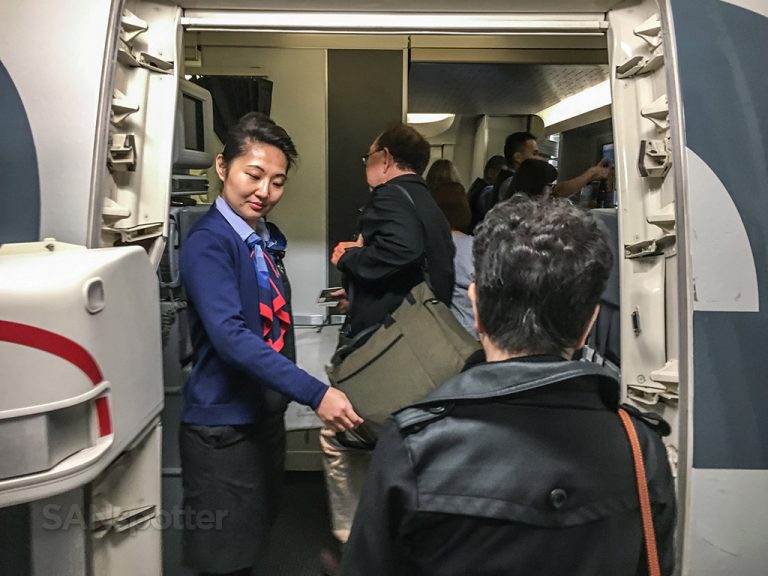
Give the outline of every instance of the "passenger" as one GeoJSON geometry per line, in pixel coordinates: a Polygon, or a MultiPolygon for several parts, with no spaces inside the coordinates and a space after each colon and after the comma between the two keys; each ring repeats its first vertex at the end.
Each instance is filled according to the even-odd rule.
{"type": "MultiPolygon", "coordinates": [[[[448,224],[431,196],[421,175],[429,160],[429,144],[414,128],[401,124],[383,132],[374,140],[364,158],[367,183],[372,189],[370,199],[359,218],[357,241],[340,243],[334,248],[331,261],[344,274],[344,283],[351,296],[346,322],[342,330],[342,344],[354,339],[376,328],[398,307],[411,289],[423,281],[425,267],[435,296],[450,306],[454,280],[453,256],[454,249],[448,224]]],[[[321,432],[321,446],[325,455],[325,467],[334,536],[343,543],[347,540],[370,457],[370,451],[357,450],[342,444],[336,436],[337,428],[324,427],[321,432]]]]}
{"type": "Polygon", "coordinates": [[[493,186],[502,170],[507,170],[506,160],[500,155],[495,155],[488,160],[485,165],[482,178],[477,178],[470,186],[468,190],[467,195],[472,217],[470,227],[470,233],[482,219],[490,208],[492,203],[492,198],[493,186]]]}
{"type": "MultiPolygon", "coordinates": [[[[637,487],[630,444],[618,416],[621,384],[600,366],[572,360],[584,344],[610,270],[612,253],[595,218],[561,198],[538,203],[519,194],[491,211],[480,226],[474,245],[476,283],[469,289],[487,362],[471,367],[413,406],[396,413],[380,435],[341,568],[345,576],[424,574],[457,575],[537,574],[579,576],[633,576],[647,573],[637,487]]],[[[674,572],[673,542],[676,506],[673,483],[665,449],[655,428],[670,430],[666,424],[637,416],[632,417],[642,446],[662,575],[674,572]]]]}
{"type": "MultiPolygon", "coordinates": [[[[511,170],[500,173],[494,188],[494,205],[501,199],[511,196],[508,190],[515,172],[526,159],[539,157],[539,150],[535,135],[528,132],[516,132],[507,137],[504,148],[504,155],[511,170]]],[[[582,187],[592,181],[608,179],[611,174],[611,170],[606,163],[602,162],[589,168],[580,175],[572,179],[556,183],[552,188],[553,195],[561,197],[569,197],[580,191],[582,187]]]]}
{"type": "MultiPolygon", "coordinates": [[[[551,195],[553,183],[557,180],[558,174],[557,169],[548,162],[544,160],[535,158],[531,158],[524,161],[514,175],[507,192],[510,196],[519,193],[524,194],[531,198],[545,198],[551,195]]],[[[499,201],[504,201],[508,197],[501,197],[499,201]]]]}
{"type": "Polygon", "coordinates": [[[436,159],[430,167],[425,178],[426,184],[429,190],[433,190],[439,185],[446,182],[460,182],[460,178],[458,172],[453,163],[447,159],[436,159]]]}
{"type": "Polygon", "coordinates": [[[511,185],[511,180],[519,166],[526,160],[530,158],[539,158],[539,153],[538,146],[534,135],[528,132],[515,132],[506,137],[504,148],[504,156],[508,167],[500,172],[494,185],[492,195],[489,206],[489,209],[499,202],[500,198],[509,196],[507,188],[511,185]]]}
{"type": "Polygon", "coordinates": [[[445,216],[451,228],[453,242],[456,250],[454,258],[455,280],[451,305],[451,309],[454,315],[472,336],[478,337],[474,327],[474,315],[468,293],[469,286],[474,280],[474,271],[472,257],[472,245],[473,237],[469,234],[471,222],[471,216],[468,200],[463,187],[460,183],[448,182],[437,186],[432,192],[433,197],[445,216]]]}
{"type": "Polygon", "coordinates": [[[201,574],[263,574],[269,532],[275,518],[281,490],[285,448],[284,412],[288,398],[313,408],[327,427],[339,431],[351,429],[362,422],[343,393],[327,386],[296,366],[290,306],[290,289],[283,264],[286,240],[278,228],[264,219],[283,195],[287,174],[297,155],[288,133],[263,114],[249,113],[229,133],[223,151],[216,157],[216,170],[223,183],[222,191],[209,212],[191,229],[181,254],[181,274],[188,298],[191,336],[194,347],[194,368],[185,386],[180,441],[184,509],[189,511],[183,534],[184,564],[201,574]],[[216,519],[215,529],[210,529],[212,518],[216,519]]]}

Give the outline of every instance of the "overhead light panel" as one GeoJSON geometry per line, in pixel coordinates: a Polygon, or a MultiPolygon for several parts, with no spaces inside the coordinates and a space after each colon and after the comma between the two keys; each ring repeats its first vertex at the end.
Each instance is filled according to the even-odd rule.
{"type": "Polygon", "coordinates": [[[453,118],[455,114],[441,113],[407,113],[407,124],[418,124],[438,122],[449,118],[453,118]]]}
{"type": "Polygon", "coordinates": [[[438,33],[498,33],[502,34],[533,33],[559,33],[564,32],[593,34],[603,32],[607,27],[605,15],[600,13],[541,14],[455,13],[426,14],[422,13],[364,12],[241,11],[232,10],[186,10],[180,24],[188,31],[221,31],[228,30],[301,32],[403,34],[438,33]]]}
{"type": "Polygon", "coordinates": [[[604,81],[581,92],[566,98],[556,104],[545,109],[536,114],[544,121],[545,126],[550,126],[598,109],[611,104],[611,93],[609,80],[604,81]]]}

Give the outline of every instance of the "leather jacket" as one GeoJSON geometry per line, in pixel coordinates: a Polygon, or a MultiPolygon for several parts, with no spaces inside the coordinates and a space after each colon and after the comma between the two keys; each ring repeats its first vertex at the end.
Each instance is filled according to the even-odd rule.
{"type": "MultiPolygon", "coordinates": [[[[454,378],[420,402],[395,414],[381,435],[343,559],[344,575],[527,575],[538,574],[634,576],[647,573],[643,537],[633,464],[627,436],[616,413],[619,403],[619,383],[599,365],[547,357],[532,357],[477,365],[454,378]]],[[[643,451],[663,574],[672,574],[674,562],[673,539],[676,506],[674,488],[666,453],[658,432],[669,426],[634,411],[633,418],[643,451]]]]}

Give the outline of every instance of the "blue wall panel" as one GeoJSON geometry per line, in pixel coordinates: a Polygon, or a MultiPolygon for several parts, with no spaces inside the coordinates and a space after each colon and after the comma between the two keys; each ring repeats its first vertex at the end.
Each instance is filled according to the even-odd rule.
{"type": "Polygon", "coordinates": [[[24,107],[13,81],[4,65],[0,61],[0,243],[34,241],[39,240],[40,218],[40,191],[37,158],[32,134],[24,107]]]}
{"type": "MultiPolygon", "coordinates": [[[[686,145],[706,162],[724,184],[741,216],[753,251],[759,290],[759,313],[694,311],[693,323],[694,367],[694,468],[768,469],[768,137],[768,72],[765,68],[768,51],[768,19],[749,10],[718,0],[672,0],[686,138],[686,145]]],[[[689,190],[689,202],[697,202],[697,190],[689,190]]]]}

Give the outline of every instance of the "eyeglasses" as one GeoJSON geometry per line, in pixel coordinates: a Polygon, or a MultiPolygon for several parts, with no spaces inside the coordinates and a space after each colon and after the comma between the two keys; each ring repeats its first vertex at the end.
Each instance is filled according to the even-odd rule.
{"type": "Polygon", "coordinates": [[[361,157],[362,164],[364,167],[367,166],[367,162],[369,158],[369,157],[378,152],[382,151],[384,149],[377,149],[373,151],[366,154],[361,157]]]}

